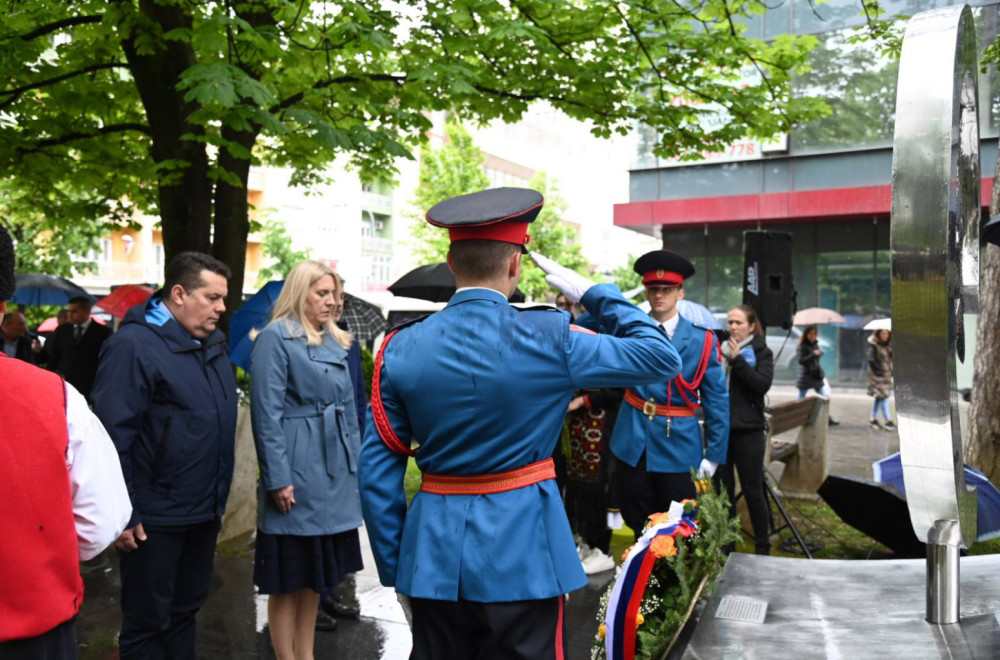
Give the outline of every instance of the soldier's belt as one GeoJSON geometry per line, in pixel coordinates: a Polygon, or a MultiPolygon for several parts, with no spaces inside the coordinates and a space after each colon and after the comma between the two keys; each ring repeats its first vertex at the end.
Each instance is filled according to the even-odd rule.
{"type": "Polygon", "coordinates": [[[645,400],[630,389],[626,389],[624,400],[630,405],[650,417],[656,416],[677,417],[691,417],[695,416],[695,410],[687,406],[665,405],[645,400]]]}
{"type": "Polygon", "coordinates": [[[556,479],[554,461],[550,458],[519,468],[491,474],[469,475],[442,475],[423,473],[420,491],[434,494],[447,495],[481,495],[497,493],[518,489],[550,479],[556,479]]]}

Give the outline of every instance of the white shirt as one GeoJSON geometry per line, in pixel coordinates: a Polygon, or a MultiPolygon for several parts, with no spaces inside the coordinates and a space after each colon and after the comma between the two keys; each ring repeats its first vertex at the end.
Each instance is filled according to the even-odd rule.
{"type": "Polygon", "coordinates": [[[83,396],[70,383],[65,383],[66,399],[66,415],[69,439],[66,455],[71,487],[72,506],[79,545],[79,560],[84,561],[96,556],[117,539],[130,519],[132,510],[117,451],[114,445],[102,424],[89,408],[83,396]]]}
{"type": "Polygon", "coordinates": [[[76,337],[77,329],[79,327],[79,333],[81,337],[88,329],[93,319],[89,318],[84,323],[80,324],[74,324],[74,338],[76,337]]]}
{"type": "Polygon", "coordinates": [[[679,321],[680,315],[675,313],[673,317],[659,324],[664,330],[671,341],[675,332],[679,321]]]}

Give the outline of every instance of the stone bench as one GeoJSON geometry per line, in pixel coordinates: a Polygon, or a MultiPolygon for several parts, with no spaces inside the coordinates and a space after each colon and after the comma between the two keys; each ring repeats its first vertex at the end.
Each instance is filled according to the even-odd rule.
{"type": "Polygon", "coordinates": [[[804,399],[773,405],[766,410],[768,429],[764,464],[777,482],[782,492],[789,496],[814,497],[827,475],[827,458],[826,447],[829,411],[829,401],[826,397],[811,396],[804,399]],[[780,436],[797,429],[799,433],[793,438],[780,436]]]}

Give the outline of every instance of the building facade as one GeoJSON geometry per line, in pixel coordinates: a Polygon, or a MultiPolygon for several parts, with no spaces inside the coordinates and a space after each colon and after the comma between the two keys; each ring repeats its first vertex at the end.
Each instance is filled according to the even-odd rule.
{"type": "MultiPolygon", "coordinates": [[[[677,250],[692,258],[699,272],[686,288],[688,297],[711,307],[727,308],[742,301],[742,232],[760,229],[791,232],[793,239],[793,277],[799,309],[816,306],[838,310],[848,322],[819,329],[831,348],[824,357],[824,369],[834,383],[862,385],[865,381],[865,321],[891,313],[889,238],[893,124],[898,63],[878,55],[871,46],[850,43],[849,37],[865,20],[857,0],[831,0],[823,4],[802,0],[783,0],[746,25],[749,36],[768,39],[783,33],[812,34],[820,41],[811,55],[812,70],[795,81],[798,94],[824,97],[833,112],[825,118],[797,127],[775,145],[745,140],[693,164],[655,158],[649,147],[658,137],[648,130],[640,131],[630,175],[629,203],[615,205],[614,224],[660,238],[664,248],[677,250]]],[[[979,79],[981,151],[984,208],[988,203],[996,160],[1000,88],[994,66],[979,79]]],[[[985,4],[974,9],[981,51],[997,39],[998,6],[985,4]]],[[[922,0],[892,0],[882,4],[890,13],[908,15],[954,3],[922,0]]],[[[793,334],[784,350],[793,350],[797,334],[793,334]]],[[[786,334],[782,329],[769,329],[769,334],[786,334]]],[[[971,367],[960,380],[970,381],[971,367]]],[[[786,381],[790,374],[778,373],[786,381]]]]}

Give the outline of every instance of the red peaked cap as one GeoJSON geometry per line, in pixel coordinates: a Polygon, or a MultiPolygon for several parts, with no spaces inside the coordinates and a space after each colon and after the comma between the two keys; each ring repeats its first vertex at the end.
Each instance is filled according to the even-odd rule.
{"type": "Polygon", "coordinates": [[[695,269],[689,260],[669,250],[662,249],[648,252],[637,259],[634,265],[634,271],[641,275],[645,286],[683,286],[683,281],[695,274],[695,269]]]}
{"type": "Polygon", "coordinates": [[[433,206],[426,214],[427,221],[432,225],[448,228],[451,242],[477,239],[492,240],[520,245],[523,253],[527,253],[525,246],[530,240],[528,233],[528,224],[535,220],[540,212],[544,202],[543,196],[535,190],[521,188],[495,188],[447,199],[433,206]]]}

